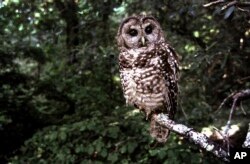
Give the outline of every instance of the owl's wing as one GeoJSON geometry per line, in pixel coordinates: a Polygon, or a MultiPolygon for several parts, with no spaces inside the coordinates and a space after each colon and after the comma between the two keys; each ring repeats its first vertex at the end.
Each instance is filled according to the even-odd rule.
{"type": "Polygon", "coordinates": [[[173,61],[173,64],[172,69],[174,70],[175,78],[175,79],[178,83],[179,77],[179,62],[180,64],[178,55],[174,49],[175,48],[173,48],[168,44],[167,46],[170,50],[170,54],[173,54],[171,55],[170,56],[169,60],[172,61],[173,61]]]}
{"type": "Polygon", "coordinates": [[[166,62],[166,65],[163,67],[164,71],[164,75],[166,82],[166,83],[168,90],[166,94],[165,103],[166,101],[165,107],[167,108],[168,114],[171,119],[173,119],[177,109],[177,104],[178,86],[177,84],[178,80],[178,73],[179,69],[178,67],[179,65],[178,56],[174,49],[168,44],[165,44],[164,48],[166,52],[166,55],[161,56],[165,59],[161,59],[166,62]]]}

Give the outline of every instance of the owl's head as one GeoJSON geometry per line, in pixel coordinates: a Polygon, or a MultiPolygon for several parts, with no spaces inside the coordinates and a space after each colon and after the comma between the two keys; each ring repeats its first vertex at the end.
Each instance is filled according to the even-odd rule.
{"type": "Polygon", "coordinates": [[[151,16],[140,15],[138,16],[133,16],[129,17],[122,21],[118,30],[117,39],[118,47],[122,47],[128,49],[135,49],[143,47],[147,47],[158,42],[164,41],[164,37],[163,32],[158,22],[155,18],[151,16]]]}

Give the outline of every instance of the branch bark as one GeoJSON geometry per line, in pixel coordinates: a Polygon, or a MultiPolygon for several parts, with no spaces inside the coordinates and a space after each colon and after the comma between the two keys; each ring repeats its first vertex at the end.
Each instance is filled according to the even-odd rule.
{"type": "Polygon", "coordinates": [[[250,2],[241,2],[234,0],[230,2],[228,2],[224,0],[215,0],[217,1],[213,1],[203,5],[203,7],[206,7],[204,8],[208,7],[220,4],[221,3],[228,3],[221,8],[225,7],[224,8],[226,7],[227,8],[233,5],[236,5],[240,7],[246,7],[250,6],[250,2]]]}
{"type": "Polygon", "coordinates": [[[157,115],[153,115],[154,119],[162,126],[163,126],[176,133],[184,137],[189,138],[190,141],[193,142],[201,148],[206,150],[207,151],[212,153],[213,154],[217,157],[224,161],[229,162],[229,156],[226,150],[224,150],[221,146],[216,143],[212,141],[204,134],[198,132],[193,129],[186,126],[182,124],[179,124],[175,122],[172,120],[170,120],[166,114],[159,114],[157,115]]]}
{"type": "Polygon", "coordinates": [[[217,0],[213,1],[203,5],[203,7],[207,8],[213,6],[218,6],[219,4],[223,4],[222,8],[221,6],[221,11],[222,11],[232,6],[234,6],[240,10],[241,11],[249,13],[249,10],[243,9],[244,7],[248,8],[247,7],[249,8],[250,4],[250,2],[240,2],[237,0],[225,1],[227,0],[217,0]]]}
{"type": "Polygon", "coordinates": [[[242,146],[244,148],[250,148],[250,124],[249,122],[249,126],[247,135],[245,140],[242,146]]]}
{"type": "MultiPolygon", "coordinates": [[[[216,143],[210,139],[204,134],[198,132],[193,129],[186,126],[182,124],[179,124],[174,121],[170,119],[169,119],[167,115],[162,113],[163,114],[153,115],[153,116],[157,123],[182,136],[189,139],[192,143],[193,142],[201,148],[207,150],[205,151],[210,152],[220,159],[224,161],[229,162],[229,150],[225,150],[223,146],[216,143]]],[[[246,89],[238,92],[233,93],[226,98],[222,103],[219,108],[221,108],[225,103],[227,101],[231,99],[233,100],[233,104],[230,112],[229,119],[227,123],[228,129],[226,130],[226,134],[228,133],[227,132],[230,128],[231,120],[233,113],[236,107],[236,104],[240,101],[250,98],[250,89],[246,89]]],[[[250,123],[249,128],[244,144],[241,146],[245,148],[250,148],[250,123]]]]}
{"type": "Polygon", "coordinates": [[[228,100],[232,99],[233,103],[230,111],[229,117],[225,130],[225,134],[227,134],[229,129],[230,129],[232,117],[234,112],[236,108],[237,103],[238,103],[243,100],[250,98],[250,89],[245,89],[247,90],[238,91],[240,92],[235,92],[231,94],[226,98],[223,101],[218,109],[218,110],[222,108],[222,107],[228,100]]]}
{"type": "Polygon", "coordinates": [[[213,1],[209,3],[203,5],[203,7],[208,7],[219,4],[224,2],[224,0],[215,0],[217,1],[213,1]]]}

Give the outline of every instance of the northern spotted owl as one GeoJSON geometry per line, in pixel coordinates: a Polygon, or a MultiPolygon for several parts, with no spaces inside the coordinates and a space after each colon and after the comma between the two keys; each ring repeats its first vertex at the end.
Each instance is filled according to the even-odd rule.
{"type": "Polygon", "coordinates": [[[166,142],[169,134],[169,130],[161,126],[151,117],[160,113],[166,113],[170,119],[173,119],[177,108],[177,97],[178,89],[177,84],[178,78],[177,74],[178,70],[178,60],[177,55],[173,48],[167,43],[160,25],[154,17],[142,15],[128,17],[122,21],[118,30],[117,39],[118,47],[120,51],[119,58],[119,64],[120,76],[124,95],[127,104],[132,105],[144,112],[145,112],[147,118],[151,120],[150,129],[150,134],[159,142],[166,142]]]}

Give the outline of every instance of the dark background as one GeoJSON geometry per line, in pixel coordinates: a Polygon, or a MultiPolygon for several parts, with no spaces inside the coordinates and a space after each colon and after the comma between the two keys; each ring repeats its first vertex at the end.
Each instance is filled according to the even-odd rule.
{"type": "MultiPolygon", "coordinates": [[[[219,163],[217,159],[211,155],[201,150],[182,137],[172,132],[168,141],[165,145],[160,145],[150,137],[148,130],[149,123],[145,119],[144,115],[132,107],[126,107],[121,88],[117,62],[118,51],[115,38],[118,27],[123,18],[133,14],[144,13],[151,14],[158,19],[166,35],[167,39],[179,54],[181,66],[180,70],[181,74],[180,82],[179,109],[175,120],[199,131],[206,130],[210,131],[214,125],[219,129],[226,123],[231,105],[230,100],[218,113],[217,109],[222,101],[233,92],[250,87],[250,22],[249,13],[231,7],[221,11],[221,5],[205,8],[201,6],[209,1],[189,0],[184,1],[168,0],[163,1],[115,0],[96,1],[86,0],[30,0],[24,1],[18,0],[0,1],[0,163],[10,162],[15,163],[178,163],[219,163]]],[[[233,124],[243,128],[250,114],[244,115],[241,110],[237,110],[233,118],[233,124]]],[[[245,101],[240,105],[249,113],[249,101],[245,101]]],[[[244,135],[238,134],[239,140],[244,139],[244,135]]],[[[235,146],[241,146],[241,142],[237,141],[235,146]]]]}

